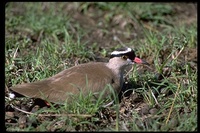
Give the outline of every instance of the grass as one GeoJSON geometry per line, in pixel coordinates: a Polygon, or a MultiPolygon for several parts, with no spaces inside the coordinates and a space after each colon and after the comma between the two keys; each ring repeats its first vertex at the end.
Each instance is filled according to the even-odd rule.
{"type": "MultiPolygon", "coordinates": [[[[86,97],[80,94],[73,103],[60,106],[52,106],[38,110],[35,114],[28,115],[28,120],[27,125],[23,128],[17,125],[5,125],[7,131],[125,131],[197,131],[197,56],[193,49],[197,49],[197,21],[193,18],[188,19],[181,11],[185,11],[190,12],[189,8],[183,8],[189,6],[195,8],[191,3],[184,4],[180,6],[181,3],[141,3],[97,2],[41,3],[25,3],[7,3],[5,9],[5,85],[9,87],[25,82],[32,82],[49,77],[63,70],[75,65],[92,61],[98,61],[97,59],[109,58],[109,53],[116,48],[126,45],[136,50],[136,55],[143,58],[152,65],[150,69],[144,67],[144,72],[142,72],[143,67],[134,65],[134,69],[127,77],[134,90],[134,94],[138,95],[143,99],[138,102],[131,102],[131,97],[129,97],[130,102],[124,103],[117,103],[117,96],[113,94],[115,98],[115,104],[110,107],[102,108],[108,99],[100,99],[95,102],[93,102],[91,93],[86,97]],[[148,110],[156,109],[156,112],[141,115],[140,113],[143,103],[149,106],[148,110]],[[36,115],[47,113],[61,116],[53,116],[49,117],[36,115]],[[66,112],[76,116],[65,116],[66,112]]],[[[6,104],[10,103],[7,100],[6,104]]]]}

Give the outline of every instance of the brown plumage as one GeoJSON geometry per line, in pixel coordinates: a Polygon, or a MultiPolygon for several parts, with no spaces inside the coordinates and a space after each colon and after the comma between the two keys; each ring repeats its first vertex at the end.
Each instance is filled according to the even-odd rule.
{"type": "MultiPolygon", "coordinates": [[[[87,63],[75,66],[65,70],[53,76],[43,80],[34,82],[32,83],[27,83],[15,86],[10,88],[12,90],[18,93],[28,97],[32,97],[44,99],[48,99],[48,101],[56,103],[64,103],[67,99],[68,101],[72,100],[70,94],[79,94],[81,90],[84,93],[82,94],[86,94],[90,91],[94,92],[92,93],[101,92],[107,85],[111,85],[115,92],[117,93],[121,90],[123,82],[123,76],[125,67],[132,64],[136,61],[135,63],[147,63],[142,60],[136,57],[133,50],[130,51],[130,48],[126,48],[124,53],[119,52],[119,54],[115,51],[112,56],[108,63],[98,62],[87,63]],[[127,54],[129,56],[124,56],[127,54]]],[[[106,97],[109,92],[108,92],[104,94],[106,97]]]]}

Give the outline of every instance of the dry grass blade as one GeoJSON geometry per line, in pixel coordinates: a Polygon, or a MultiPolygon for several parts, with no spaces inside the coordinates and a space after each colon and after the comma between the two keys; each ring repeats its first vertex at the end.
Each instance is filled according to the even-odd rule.
{"type": "Polygon", "coordinates": [[[180,84],[179,82],[177,90],[175,94],[174,99],[170,108],[170,110],[168,116],[166,120],[166,124],[167,124],[171,115],[174,105],[174,104],[176,100],[176,98],[178,94],[180,88],[180,84]]]}
{"type": "Polygon", "coordinates": [[[26,114],[32,115],[36,115],[40,117],[43,116],[51,117],[54,116],[58,117],[59,116],[63,116],[76,117],[81,117],[86,118],[91,117],[94,115],[84,114],[35,114],[31,112],[26,111],[18,108],[14,106],[11,106],[17,110],[26,114]]]}

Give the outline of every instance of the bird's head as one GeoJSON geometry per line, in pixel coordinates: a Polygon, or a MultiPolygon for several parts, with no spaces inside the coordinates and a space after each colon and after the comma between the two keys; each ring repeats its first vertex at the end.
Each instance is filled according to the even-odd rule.
{"type": "Polygon", "coordinates": [[[148,65],[150,64],[145,61],[137,57],[136,56],[134,50],[128,47],[123,47],[125,48],[121,48],[116,50],[112,52],[110,57],[110,61],[111,61],[115,62],[114,61],[119,65],[125,66],[127,65],[136,64],[134,63],[139,64],[144,64],[148,65]]]}

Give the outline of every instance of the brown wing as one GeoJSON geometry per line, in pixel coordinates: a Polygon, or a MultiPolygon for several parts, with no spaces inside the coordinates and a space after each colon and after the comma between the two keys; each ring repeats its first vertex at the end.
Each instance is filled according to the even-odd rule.
{"type": "Polygon", "coordinates": [[[112,85],[113,89],[115,89],[118,93],[120,89],[119,79],[114,75],[110,69],[106,67],[104,63],[87,63],[89,64],[85,64],[70,68],[59,73],[54,76],[44,80],[31,83],[28,83],[11,87],[11,91],[12,90],[23,95],[30,97],[34,97],[38,98],[47,99],[52,102],[59,103],[63,103],[68,97],[69,101],[71,98],[70,94],[78,94],[81,90],[86,94],[87,94],[87,90],[91,90],[93,92],[101,92],[105,87],[108,84],[112,85]]]}

